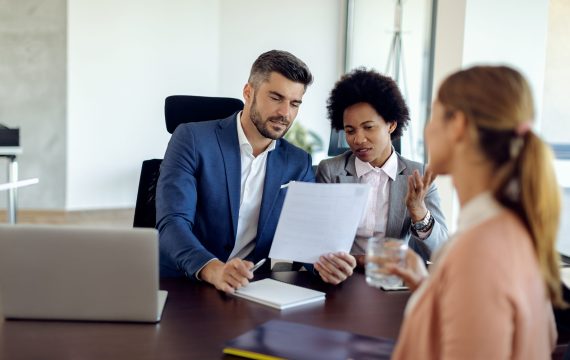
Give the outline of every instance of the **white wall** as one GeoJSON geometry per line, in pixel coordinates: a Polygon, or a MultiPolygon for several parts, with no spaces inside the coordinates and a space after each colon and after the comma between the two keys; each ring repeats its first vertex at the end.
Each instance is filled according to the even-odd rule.
{"type": "Polygon", "coordinates": [[[328,93],[339,76],[340,42],[342,0],[321,0],[308,2],[295,0],[284,6],[281,2],[264,0],[174,1],[145,0],[110,1],[69,0],[68,97],[67,209],[133,207],[135,200],[141,161],[148,158],[162,158],[169,138],[164,126],[163,101],[166,96],[174,94],[189,94],[229,96],[240,98],[252,63],[259,54],[273,48],[288,50],[306,62],[315,76],[315,82],[307,92],[297,121],[320,134],[327,146],[330,129],[325,110],[328,93]]]}
{"type": "MultiPolygon", "coordinates": [[[[439,0],[438,23],[436,39],[436,53],[434,75],[434,97],[439,83],[451,72],[480,63],[489,64],[504,64],[518,68],[528,78],[534,93],[537,117],[537,128],[540,128],[544,82],[546,39],[548,20],[548,0],[504,0],[500,1],[488,0],[439,0]]],[[[455,228],[458,211],[458,205],[450,179],[442,176],[438,181],[443,208],[451,229],[455,228]]]]}
{"type": "Polygon", "coordinates": [[[120,1],[106,0],[68,0],[68,95],[67,138],[67,209],[133,207],[135,202],[141,163],[143,159],[163,157],[169,136],[164,126],[163,103],[166,96],[174,94],[194,94],[212,95],[218,92],[219,24],[219,1],[183,0],[124,0],[120,1]]]}
{"type": "MultiPolygon", "coordinates": [[[[309,67],[314,76],[314,83],[308,88],[296,121],[319,134],[325,143],[325,152],[328,147],[330,132],[330,124],[326,116],[326,100],[331,89],[341,73],[341,40],[343,29],[341,25],[344,1],[340,0],[290,0],[286,2],[274,0],[221,0],[220,27],[219,95],[242,98],[242,90],[247,80],[252,63],[261,53],[273,49],[287,50],[303,60],[309,67]]],[[[314,156],[314,164],[324,157],[323,152],[314,156]]]]}
{"type": "Polygon", "coordinates": [[[501,63],[516,67],[527,77],[532,88],[536,106],[536,128],[539,129],[542,112],[542,102],[544,87],[544,79],[546,52],[546,45],[548,22],[548,8],[549,0],[468,0],[466,10],[463,64],[469,66],[479,63],[501,63]]]}
{"type": "MultiPolygon", "coordinates": [[[[549,142],[558,143],[570,143],[570,102],[568,98],[570,79],[570,42],[568,37],[570,33],[570,0],[550,0],[549,21],[547,43],[544,87],[543,106],[543,119],[542,134],[549,142]]],[[[570,182],[570,171],[564,180],[570,182]]]]}
{"type": "MultiPolygon", "coordinates": [[[[570,3],[566,0],[550,0],[549,16],[544,87],[542,128],[541,133],[548,142],[570,144],[570,103],[568,99],[568,85],[570,81],[570,43],[567,38],[570,33],[570,24],[568,20],[570,16],[570,3]]],[[[570,160],[557,160],[555,163],[558,180],[563,189],[561,225],[559,233],[558,249],[562,254],[570,255],[570,215],[570,160]]]]}

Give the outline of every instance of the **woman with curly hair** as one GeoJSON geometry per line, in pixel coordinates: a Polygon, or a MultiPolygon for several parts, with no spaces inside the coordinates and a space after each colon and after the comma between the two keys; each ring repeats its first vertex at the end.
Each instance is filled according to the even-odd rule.
{"type": "MultiPolygon", "coordinates": [[[[316,176],[317,182],[328,183],[368,183],[372,187],[367,210],[359,226],[351,254],[355,256],[359,265],[363,265],[367,238],[373,235],[405,239],[410,247],[427,261],[431,255],[447,238],[447,230],[438,195],[431,172],[425,171],[424,165],[407,159],[398,154],[392,145],[393,140],[400,138],[409,121],[408,109],[396,83],[390,78],[374,71],[359,68],[343,76],[335,85],[328,100],[328,115],[333,129],[344,130],[350,150],[343,154],[323,161],[319,164],[316,176]]],[[[334,275],[335,260],[322,256],[314,266],[325,282],[327,274],[334,275]]]]}

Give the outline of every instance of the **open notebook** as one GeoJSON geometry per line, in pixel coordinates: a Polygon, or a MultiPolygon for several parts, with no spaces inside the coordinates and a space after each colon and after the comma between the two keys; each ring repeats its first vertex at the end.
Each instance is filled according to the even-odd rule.
{"type": "Polygon", "coordinates": [[[259,303],[271,307],[282,310],[313,303],[321,302],[325,300],[325,293],[318,291],[301,287],[270,279],[265,279],[253,282],[246,286],[237,290],[234,294],[235,296],[259,303]]]}

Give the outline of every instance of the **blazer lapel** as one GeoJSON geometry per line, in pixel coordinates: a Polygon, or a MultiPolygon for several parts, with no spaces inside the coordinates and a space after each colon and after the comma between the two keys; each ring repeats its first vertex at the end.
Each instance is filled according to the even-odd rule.
{"type": "Polygon", "coordinates": [[[398,171],[395,180],[390,180],[390,194],[386,234],[387,237],[394,237],[398,238],[401,236],[403,225],[407,210],[405,202],[405,197],[407,193],[407,176],[402,173],[407,168],[405,164],[398,155],[398,171]]]}
{"type": "Polygon", "coordinates": [[[239,143],[237,133],[237,113],[221,121],[217,130],[217,139],[222,155],[225,169],[226,179],[226,185],[230,206],[234,238],[237,232],[239,210],[241,175],[241,163],[239,143]]]}
{"type": "Polygon", "coordinates": [[[339,184],[340,183],[359,183],[358,178],[356,174],[355,161],[355,155],[351,153],[351,155],[346,158],[345,168],[344,169],[346,173],[346,175],[339,175],[337,176],[339,184]]]}
{"type": "Polygon", "coordinates": [[[356,176],[338,175],[338,182],[341,183],[356,183],[358,182],[358,178],[356,176]]]}
{"type": "Polygon", "coordinates": [[[285,180],[283,177],[284,173],[281,169],[286,169],[286,155],[283,151],[279,151],[279,139],[274,150],[268,153],[267,157],[266,172],[259,218],[258,227],[258,234],[261,235],[268,219],[272,214],[274,203],[285,180]]]}

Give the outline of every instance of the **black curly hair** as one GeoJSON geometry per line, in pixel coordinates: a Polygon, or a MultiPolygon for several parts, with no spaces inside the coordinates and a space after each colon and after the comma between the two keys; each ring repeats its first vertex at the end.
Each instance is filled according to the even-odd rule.
{"type": "Polygon", "coordinates": [[[410,120],[408,108],[396,83],[392,78],[383,75],[373,70],[368,70],[364,68],[358,68],[342,76],[332,90],[327,102],[328,117],[331,122],[332,129],[341,130],[344,128],[343,119],[343,115],[346,108],[358,103],[369,103],[381,117],[387,122],[397,122],[397,127],[391,135],[391,139],[393,140],[401,137],[410,120]]]}

